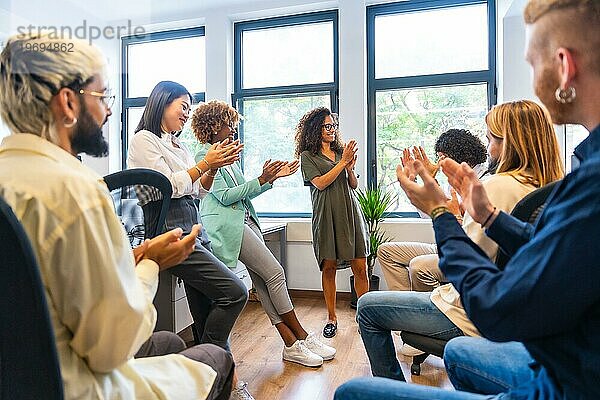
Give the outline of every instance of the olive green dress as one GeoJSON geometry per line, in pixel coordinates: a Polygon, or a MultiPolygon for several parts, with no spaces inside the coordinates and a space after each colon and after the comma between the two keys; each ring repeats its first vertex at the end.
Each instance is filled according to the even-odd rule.
{"type": "Polygon", "coordinates": [[[310,186],[313,212],[312,219],[313,249],[321,271],[323,259],[337,259],[338,269],[350,267],[349,261],[356,258],[365,258],[368,254],[367,238],[364,219],[357,201],[349,186],[347,173],[345,168],[325,190],[321,191],[309,183],[315,178],[326,174],[341,160],[341,154],[336,153],[335,163],[321,153],[314,155],[307,151],[301,153],[301,169],[304,181],[310,186]]]}

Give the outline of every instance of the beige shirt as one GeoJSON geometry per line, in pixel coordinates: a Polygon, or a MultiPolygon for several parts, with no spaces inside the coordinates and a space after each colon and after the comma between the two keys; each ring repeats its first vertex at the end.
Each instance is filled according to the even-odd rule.
{"type": "Polygon", "coordinates": [[[133,356],[152,333],[156,322],[156,311],[151,303],[158,285],[158,265],[150,260],[144,260],[135,267],[132,251],[102,178],[64,150],[37,136],[29,134],[16,134],[4,138],[0,150],[0,194],[11,207],[22,224],[34,250],[41,273],[58,352],[66,399],[206,399],[216,374],[210,367],[179,355],[172,355],[135,360],[133,356]]]}
{"type": "MultiPolygon", "coordinates": [[[[489,177],[482,182],[491,203],[504,212],[510,213],[516,204],[529,193],[537,188],[533,185],[521,183],[511,175],[501,173],[489,177]]],[[[468,318],[460,300],[460,295],[452,284],[447,284],[434,289],[431,294],[430,298],[434,305],[468,336],[481,336],[476,328],[468,318]]],[[[468,236],[494,261],[497,254],[498,248],[497,244],[486,235],[479,223],[475,222],[469,214],[465,213],[463,221],[463,228],[468,236]]]]}

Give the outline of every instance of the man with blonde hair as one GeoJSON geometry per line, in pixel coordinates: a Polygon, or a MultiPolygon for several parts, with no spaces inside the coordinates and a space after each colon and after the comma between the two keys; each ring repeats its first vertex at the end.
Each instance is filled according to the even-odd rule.
{"type": "Polygon", "coordinates": [[[12,208],[25,230],[36,256],[44,286],[58,354],[66,399],[229,399],[234,362],[226,351],[212,345],[200,345],[177,354],[135,359],[133,355],[153,355],[161,339],[148,342],[156,323],[156,311],[151,303],[158,287],[158,271],[177,265],[192,252],[199,227],[195,226],[189,235],[182,237],[182,229],[176,229],[146,242],[132,252],[121,224],[116,215],[108,190],[101,177],[77,161],[76,154],[85,153],[96,157],[107,154],[108,146],[102,135],[102,128],[111,114],[110,106],[115,98],[106,90],[104,58],[98,49],[82,40],[64,41],[43,34],[11,36],[0,56],[0,116],[13,134],[4,139],[0,148],[0,195],[12,208]]]}
{"type": "Polygon", "coordinates": [[[450,160],[442,160],[441,168],[460,195],[467,212],[484,228],[487,235],[512,256],[504,270],[499,270],[472,241],[467,238],[445,205],[445,196],[418,160],[413,164],[425,185],[416,184],[401,170],[397,178],[413,204],[432,216],[442,271],[460,292],[462,301],[469,317],[484,337],[501,343],[488,342],[483,346],[475,339],[455,339],[446,346],[446,355],[460,353],[453,348],[453,341],[461,342],[462,360],[458,367],[468,372],[481,368],[480,376],[465,386],[457,387],[493,396],[456,391],[451,392],[377,378],[353,380],[338,389],[335,398],[341,400],[370,398],[413,399],[600,399],[600,271],[598,264],[600,249],[596,243],[600,233],[600,106],[600,0],[530,0],[525,11],[528,35],[527,61],[532,65],[535,92],[548,109],[555,124],[576,123],[588,128],[590,135],[574,151],[581,165],[557,184],[536,224],[523,223],[494,207],[474,172],[465,164],[460,165],[450,160]],[[498,383],[494,389],[485,383],[485,379],[498,383]],[[531,368],[530,372],[523,373],[528,362],[531,368]]]}

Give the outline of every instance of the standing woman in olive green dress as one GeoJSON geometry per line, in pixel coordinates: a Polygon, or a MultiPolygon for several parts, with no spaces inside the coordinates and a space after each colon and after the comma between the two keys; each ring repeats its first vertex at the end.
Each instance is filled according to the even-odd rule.
{"type": "Polygon", "coordinates": [[[310,184],[313,211],[312,222],[313,245],[316,258],[322,273],[322,285],[328,312],[328,320],[323,330],[323,336],[329,338],[335,336],[337,331],[336,302],[336,269],[347,268],[349,263],[354,275],[354,286],[358,297],[368,291],[366,264],[368,249],[364,220],[356,200],[351,192],[359,185],[354,170],[357,157],[356,141],[352,140],[344,146],[337,130],[338,126],[329,109],[320,107],[306,113],[301,119],[296,128],[296,157],[300,157],[302,174],[305,182],[310,184]]]}

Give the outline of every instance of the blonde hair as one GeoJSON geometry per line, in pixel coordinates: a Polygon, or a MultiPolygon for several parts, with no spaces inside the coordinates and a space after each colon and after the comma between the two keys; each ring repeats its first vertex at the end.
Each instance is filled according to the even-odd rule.
{"type": "Polygon", "coordinates": [[[524,11],[524,19],[527,24],[533,24],[540,18],[551,11],[560,10],[567,10],[567,9],[579,11],[587,17],[590,21],[595,20],[597,21],[600,16],[600,2],[597,0],[530,0],[527,4],[524,11]]]}
{"type": "Polygon", "coordinates": [[[529,0],[524,11],[524,19],[527,24],[533,24],[548,14],[553,14],[554,19],[544,32],[541,39],[544,45],[556,40],[558,45],[577,51],[584,58],[589,59],[590,67],[596,74],[600,74],[600,53],[598,49],[600,45],[600,0],[529,0]]]}
{"type": "Polygon", "coordinates": [[[213,100],[206,103],[199,104],[192,115],[191,126],[195,136],[200,143],[211,143],[212,136],[224,125],[238,125],[241,116],[235,109],[225,102],[217,100],[213,100]]]}
{"type": "Polygon", "coordinates": [[[38,135],[58,145],[58,140],[54,127],[55,123],[49,105],[52,98],[61,88],[69,87],[75,90],[79,89],[91,80],[96,74],[104,74],[105,68],[104,58],[99,50],[84,40],[55,38],[46,31],[39,34],[27,35],[16,35],[9,38],[4,49],[0,54],[0,117],[12,133],[30,133],[38,135]]]}
{"type": "Polygon", "coordinates": [[[561,179],[564,175],[557,138],[548,112],[533,101],[522,100],[498,105],[492,108],[485,118],[489,131],[493,136],[503,139],[503,147],[498,166],[497,173],[505,173],[513,176],[524,183],[532,184],[538,188],[552,182],[561,179]]]}

